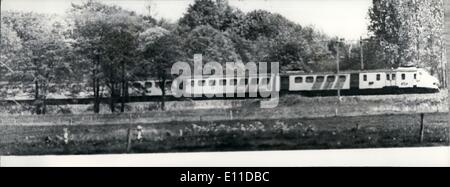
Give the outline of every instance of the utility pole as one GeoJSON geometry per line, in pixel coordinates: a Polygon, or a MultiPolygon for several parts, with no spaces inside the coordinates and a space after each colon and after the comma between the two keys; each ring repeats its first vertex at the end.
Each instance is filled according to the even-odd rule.
{"type": "MultiPolygon", "coordinates": [[[[336,77],[339,84],[340,79],[339,81],[340,67],[340,50],[339,52],[340,47],[340,43],[342,39],[341,39],[337,42],[336,51],[336,65],[337,73],[337,77],[336,77]]],[[[340,95],[340,88],[338,85],[337,90],[337,95],[340,102],[341,93],[340,95]]]]}
{"type": "Polygon", "coordinates": [[[340,100],[341,100],[340,85],[340,80],[339,76],[340,70],[339,66],[340,60],[340,54],[339,50],[340,46],[340,40],[338,40],[335,45],[336,55],[336,79],[337,97],[337,102],[335,110],[335,116],[338,116],[339,112],[340,100]]]}
{"type": "Polygon", "coordinates": [[[364,70],[364,63],[363,48],[363,44],[362,35],[360,38],[360,52],[361,66],[361,70],[364,70]]]}
{"type": "Polygon", "coordinates": [[[441,86],[445,88],[447,88],[447,77],[446,73],[447,67],[447,63],[445,62],[445,58],[446,54],[445,56],[446,48],[444,47],[444,43],[442,39],[441,42],[441,49],[442,51],[440,52],[441,56],[441,67],[442,73],[441,71],[442,75],[441,77],[442,81],[442,85],[441,86]]]}

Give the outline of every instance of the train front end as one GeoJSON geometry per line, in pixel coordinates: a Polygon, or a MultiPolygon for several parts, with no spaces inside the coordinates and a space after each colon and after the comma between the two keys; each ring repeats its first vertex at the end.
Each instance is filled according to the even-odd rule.
{"type": "Polygon", "coordinates": [[[433,76],[424,69],[420,68],[418,69],[419,79],[417,79],[417,87],[420,88],[429,90],[434,92],[438,92],[439,91],[440,83],[438,79],[434,76],[433,76]]]}

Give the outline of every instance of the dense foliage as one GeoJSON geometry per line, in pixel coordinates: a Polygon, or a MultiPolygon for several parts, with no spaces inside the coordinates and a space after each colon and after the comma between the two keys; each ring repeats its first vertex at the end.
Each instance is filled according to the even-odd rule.
{"type": "Polygon", "coordinates": [[[67,90],[71,89],[71,83],[80,82],[86,84],[95,100],[93,110],[98,113],[102,97],[108,97],[111,111],[116,111],[117,103],[121,103],[120,110],[124,112],[124,105],[127,95],[128,81],[155,78],[161,81],[161,87],[166,87],[163,82],[170,78],[169,71],[172,64],[178,61],[192,63],[194,54],[202,54],[204,63],[213,61],[223,64],[227,62],[280,62],[281,70],[297,70],[309,72],[326,71],[336,71],[337,53],[341,62],[340,70],[360,69],[361,51],[364,52],[365,69],[388,68],[411,63],[424,67],[429,67],[435,74],[441,66],[443,47],[442,37],[443,27],[442,0],[373,0],[374,5],[369,12],[371,37],[363,40],[363,46],[357,41],[342,41],[335,37],[328,36],[311,27],[299,25],[278,14],[262,10],[256,10],[245,13],[231,6],[225,0],[197,0],[189,6],[185,14],[175,23],[155,19],[148,15],[140,15],[117,6],[105,4],[94,0],[90,0],[80,4],[72,4],[65,17],[27,12],[1,12],[1,59],[0,77],[1,81],[32,84],[33,88],[25,91],[36,98],[36,113],[45,113],[45,98],[53,91],[59,91],[51,88],[53,84],[65,85],[67,90]]]}
{"type": "Polygon", "coordinates": [[[411,65],[428,68],[432,74],[438,74],[442,81],[445,81],[445,73],[441,72],[445,69],[444,38],[444,13],[443,0],[373,0],[373,6],[369,12],[370,22],[369,29],[373,34],[373,38],[381,51],[383,61],[391,65],[397,66],[406,65],[411,65]]]}

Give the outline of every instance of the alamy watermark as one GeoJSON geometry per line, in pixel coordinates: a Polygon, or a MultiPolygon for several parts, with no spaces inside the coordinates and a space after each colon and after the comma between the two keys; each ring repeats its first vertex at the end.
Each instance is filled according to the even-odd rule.
{"type": "Polygon", "coordinates": [[[279,62],[270,62],[270,70],[267,62],[258,62],[260,63],[249,62],[245,64],[242,62],[226,62],[224,68],[219,62],[208,62],[204,66],[201,53],[194,56],[193,72],[190,64],[186,62],[176,62],[171,69],[171,74],[179,75],[173,81],[171,88],[174,97],[196,97],[219,98],[227,97],[228,98],[245,98],[243,97],[255,98],[259,97],[264,98],[270,98],[269,100],[261,101],[261,108],[273,108],[278,106],[279,100],[280,81],[279,68],[279,62]]]}

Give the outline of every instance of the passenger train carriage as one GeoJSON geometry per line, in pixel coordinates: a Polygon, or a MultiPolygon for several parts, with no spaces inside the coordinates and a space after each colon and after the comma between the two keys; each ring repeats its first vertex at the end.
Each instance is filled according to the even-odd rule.
{"type": "MultiPolygon", "coordinates": [[[[335,94],[339,89],[343,95],[374,94],[407,93],[414,93],[435,92],[439,91],[439,81],[433,76],[428,73],[425,69],[412,67],[406,68],[358,71],[352,71],[342,72],[338,75],[335,73],[314,73],[288,72],[281,74],[274,74],[252,75],[245,77],[224,77],[226,78],[214,77],[190,78],[186,80],[187,85],[172,84],[172,80],[166,83],[166,91],[167,95],[172,95],[171,91],[171,87],[179,86],[188,95],[210,97],[213,95],[243,95],[259,94],[262,92],[268,92],[297,93],[307,95],[322,95],[335,94]],[[258,89],[260,85],[264,89],[258,89]]],[[[152,80],[148,81],[141,81],[133,83],[134,88],[130,88],[130,96],[136,96],[142,95],[151,96],[160,96],[162,93],[157,81],[152,80]],[[144,90],[144,92],[139,92],[139,90],[144,90]]]]}
{"type": "Polygon", "coordinates": [[[307,74],[291,73],[282,78],[282,84],[288,84],[283,87],[290,92],[302,92],[312,94],[319,94],[335,93],[338,89],[342,91],[343,94],[372,94],[395,93],[410,93],[437,92],[439,89],[439,81],[425,70],[421,68],[399,68],[397,69],[390,69],[359,71],[355,71],[343,72],[338,75],[333,73],[307,74]]]}

